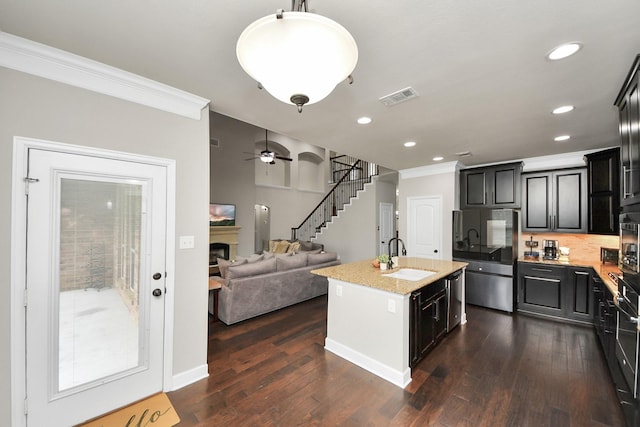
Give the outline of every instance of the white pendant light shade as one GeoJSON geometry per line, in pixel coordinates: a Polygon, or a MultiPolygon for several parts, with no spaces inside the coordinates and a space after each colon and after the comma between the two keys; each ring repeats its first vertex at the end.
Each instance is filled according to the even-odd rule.
{"type": "Polygon", "coordinates": [[[276,99],[289,104],[297,104],[301,108],[298,102],[292,102],[292,97],[302,95],[309,98],[303,105],[316,103],[330,94],[338,83],[344,80],[351,74],[357,63],[358,51],[355,41],[349,32],[342,26],[328,18],[308,12],[284,12],[279,20],[275,14],[264,17],[252,23],[242,32],[237,43],[236,52],[240,64],[245,71],[276,99]]]}

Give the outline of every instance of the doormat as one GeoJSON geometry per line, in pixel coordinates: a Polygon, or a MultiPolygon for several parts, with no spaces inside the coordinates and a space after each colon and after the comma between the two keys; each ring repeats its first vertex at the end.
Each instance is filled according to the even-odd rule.
{"type": "Polygon", "coordinates": [[[78,425],[77,427],[171,427],[181,422],[166,393],[160,393],[131,405],[115,411],[86,423],[78,425]]]}

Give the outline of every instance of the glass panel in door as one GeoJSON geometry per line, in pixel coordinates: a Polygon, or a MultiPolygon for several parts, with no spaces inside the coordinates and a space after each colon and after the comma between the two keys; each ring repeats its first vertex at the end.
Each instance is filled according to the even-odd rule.
{"type": "Polygon", "coordinates": [[[144,361],[141,346],[142,335],[139,318],[139,281],[144,229],[142,212],[143,186],[138,183],[98,181],[61,177],[59,205],[59,244],[58,332],[57,393],[84,386],[121,375],[140,366],[144,361]]]}

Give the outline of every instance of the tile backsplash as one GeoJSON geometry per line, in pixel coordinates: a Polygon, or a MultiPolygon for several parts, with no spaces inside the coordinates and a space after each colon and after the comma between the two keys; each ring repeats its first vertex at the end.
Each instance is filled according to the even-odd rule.
{"type": "Polygon", "coordinates": [[[619,236],[587,234],[572,234],[550,233],[522,233],[520,234],[519,257],[523,257],[524,252],[530,249],[524,244],[533,236],[533,241],[538,241],[538,247],[533,250],[540,252],[541,257],[543,254],[543,240],[557,240],[560,246],[570,248],[570,259],[585,260],[600,259],[600,247],[615,248],[619,247],[619,236]]]}

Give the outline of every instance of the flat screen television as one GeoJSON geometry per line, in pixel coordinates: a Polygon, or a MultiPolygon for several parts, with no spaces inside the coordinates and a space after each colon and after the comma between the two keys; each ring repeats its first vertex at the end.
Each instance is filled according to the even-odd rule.
{"type": "Polygon", "coordinates": [[[212,203],[209,207],[209,216],[210,226],[235,226],[235,205],[231,204],[216,204],[212,203]]]}

